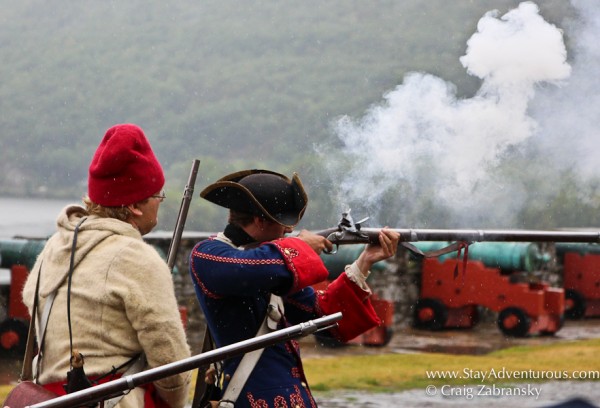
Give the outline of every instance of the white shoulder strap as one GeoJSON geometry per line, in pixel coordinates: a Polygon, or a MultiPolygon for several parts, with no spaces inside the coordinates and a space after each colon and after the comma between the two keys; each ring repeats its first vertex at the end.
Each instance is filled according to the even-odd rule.
{"type": "MultiPolygon", "coordinates": [[[[146,357],[144,353],[141,353],[140,355],[130,367],[123,373],[121,378],[124,378],[129,375],[135,374],[141,372],[144,368],[146,364],[146,357]]],[[[125,393],[114,398],[104,401],[103,408],[112,408],[118,404],[123,397],[127,394],[125,393]]]]}
{"type": "MultiPolygon", "coordinates": [[[[241,391],[263,352],[265,349],[258,349],[245,354],[230,381],[218,405],[219,408],[233,408],[236,401],[241,391]]],[[[275,330],[284,313],[283,304],[281,297],[271,294],[267,314],[256,335],[257,336],[263,335],[275,330]]]]}

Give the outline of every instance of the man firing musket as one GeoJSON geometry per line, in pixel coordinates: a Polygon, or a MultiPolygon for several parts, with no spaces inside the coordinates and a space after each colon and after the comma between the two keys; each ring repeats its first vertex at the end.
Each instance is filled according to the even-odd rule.
{"type": "MultiPolygon", "coordinates": [[[[311,285],[327,280],[328,272],[319,255],[324,250],[332,250],[332,244],[324,237],[305,230],[295,237],[286,236],[301,219],[308,204],[308,197],[298,175],[294,174],[291,179],[281,174],[266,170],[245,170],[225,176],[205,188],[199,195],[210,202],[229,209],[229,219],[224,231],[197,244],[191,253],[190,273],[210,331],[218,347],[300,321],[335,312],[342,312],[343,316],[335,330],[331,330],[329,335],[345,342],[378,324],[379,320],[369,300],[371,292],[365,281],[372,264],[395,255],[398,245],[399,233],[383,229],[378,234],[377,243],[368,245],[357,261],[348,266],[342,274],[323,291],[316,292],[311,285]]],[[[297,344],[289,342],[270,347],[259,353],[226,361],[224,365],[224,394],[216,398],[221,400],[219,407],[284,406],[317,406],[303,372],[297,344]]]]}

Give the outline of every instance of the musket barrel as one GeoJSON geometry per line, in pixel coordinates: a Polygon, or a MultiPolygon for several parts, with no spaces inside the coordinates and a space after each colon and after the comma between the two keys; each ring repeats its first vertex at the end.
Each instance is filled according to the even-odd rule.
{"type": "Polygon", "coordinates": [[[167,256],[167,263],[170,270],[173,270],[177,256],[177,252],[183,231],[194,189],[196,179],[200,162],[199,160],[195,159],[192,164],[190,174],[187,185],[185,187],[181,205],[173,235],[169,248],[167,256]]]}
{"type": "Polygon", "coordinates": [[[342,318],[342,314],[339,312],[293,326],[216,349],[185,359],[148,370],[63,396],[32,405],[28,408],[63,408],[76,407],[108,399],[122,394],[126,391],[145,384],[170,376],[195,369],[203,365],[207,365],[251,351],[270,346],[279,342],[299,338],[330,327],[342,318]]]}
{"type": "MultiPolygon", "coordinates": [[[[478,230],[424,229],[393,229],[401,235],[401,241],[409,242],[424,241],[457,241],[480,242],[486,241],[523,242],[560,242],[583,243],[600,243],[600,231],[573,231],[529,230],[478,230]]],[[[360,231],[370,236],[376,236],[380,228],[362,228],[360,231]]]]}

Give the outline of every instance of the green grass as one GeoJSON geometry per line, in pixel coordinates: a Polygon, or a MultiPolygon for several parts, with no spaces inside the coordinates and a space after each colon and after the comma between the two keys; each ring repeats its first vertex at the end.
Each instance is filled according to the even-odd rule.
{"type": "MultiPolygon", "coordinates": [[[[479,378],[461,379],[432,379],[427,377],[427,370],[448,371],[457,371],[464,375],[466,369],[489,374],[493,370],[499,374],[531,371],[538,376],[542,373],[552,373],[580,371],[599,372],[597,357],[600,347],[600,339],[568,342],[559,344],[536,346],[519,346],[477,356],[434,353],[368,355],[314,358],[304,359],[304,368],[309,382],[313,391],[322,392],[345,389],[373,392],[387,392],[423,388],[428,385],[497,384],[543,381],[539,379],[524,378],[520,379],[490,378],[483,381],[479,378]]],[[[0,386],[0,401],[3,401],[12,386],[0,386]]],[[[595,380],[600,382],[597,374],[595,380]]]]}
{"type": "Polygon", "coordinates": [[[553,345],[516,347],[502,350],[479,356],[442,354],[441,353],[397,354],[332,357],[308,359],[304,361],[304,368],[312,390],[317,391],[329,391],[338,389],[359,390],[373,392],[384,392],[423,388],[428,385],[459,384],[492,384],[500,385],[505,383],[549,381],[531,377],[563,375],[563,371],[571,375],[573,371],[594,371],[596,381],[600,372],[597,362],[597,356],[600,349],[600,339],[577,341],[553,345]],[[428,371],[455,371],[467,378],[447,379],[433,379],[426,376],[428,371]],[[496,377],[483,380],[475,377],[479,372],[496,377]],[[521,379],[507,378],[507,374],[514,376],[514,372],[525,373],[521,379]]]}

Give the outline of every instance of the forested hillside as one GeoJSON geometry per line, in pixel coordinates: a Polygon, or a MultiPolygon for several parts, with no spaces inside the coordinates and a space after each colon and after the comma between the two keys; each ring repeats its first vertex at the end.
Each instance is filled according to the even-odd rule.
{"type": "MultiPolygon", "coordinates": [[[[422,72],[448,82],[459,100],[473,98],[481,87],[481,79],[469,74],[459,59],[465,54],[468,39],[476,32],[479,19],[489,10],[498,9],[500,16],[520,3],[512,0],[296,1],[182,1],[172,2],[132,0],[128,2],[0,0],[0,191],[7,196],[79,197],[85,190],[87,164],[105,130],[114,123],[135,122],[144,128],[166,170],[168,197],[162,227],[167,229],[174,219],[193,158],[202,160],[196,191],[228,172],[251,167],[265,167],[288,174],[298,170],[314,202],[307,215],[308,226],[334,222],[342,204],[331,194],[338,179],[324,164],[337,160],[336,151],[347,160],[336,125],[341,117],[360,118],[403,81],[408,72],[422,72]]],[[[553,214],[539,215],[550,207],[549,198],[566,193],[557,180],[549,186],[555,190],[519,212],[516,222],[529,225],[559,226],[555,213],[583,213],[576,199],[568,197],[553,214]]],[[[422,207],[404,215],[403,223],[430,217],[424,224],[443,223],[449,213],[444,205],[436,206],[436,191],[420,191],[422,207]]],[[[563,29],[578,19],[578,11],[566,0],[545,0],[538,5],[543,18],[563,29]]],[[[201,204],[192,206],[192,228],[208,230],[221,227],[223,213],[201,204]]],[[[513,173],[536,186],[544,177],[525,170],[513,173]]],[[[578,174],[561,172],[565,187],[578,189],[578,174]]],[[[505,172],[527,163],[517,156],[499,166],[505,172]]],[[[383,199],[396,203],[408,199],[388,191],[383,199]]],[[[585,207],[590,214],[598,213],[598,204],[592,196],[585,207]]],[[[569,225],[586,226],[590,217],[567,219],[569,225]]],[[[571,39],[567,32],[564,39],[569,49],[571,39]]],[[[590,220],[600,225],[598,217],[590,220]]]]}

